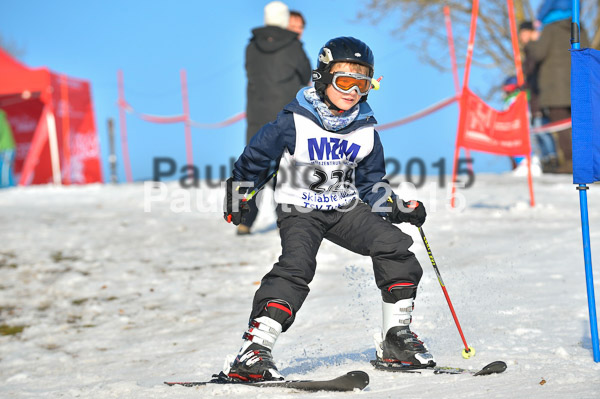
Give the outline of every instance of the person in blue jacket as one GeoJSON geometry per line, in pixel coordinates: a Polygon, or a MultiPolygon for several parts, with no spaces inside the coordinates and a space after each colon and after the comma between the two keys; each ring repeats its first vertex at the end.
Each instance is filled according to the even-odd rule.
{"type": "Polygon", "coordinates": [[[309,285],[316,271],[316,254],[324,238],[352,251],[372,258],[376,284],[381,291],[383,306],[383,334],[376,339],[377,364],[382,367],[402,364],[408,368],[434,367],[435,361],[424,345],[409,328],[417,287],[422,275],[422,268],[410,249],[412,238],[391,223],[407,222],[420,227],[425,222],[426,212],[421,201],[403,201],[394,194],[384,177],[386,173],[382,143],[374,127],[376,123],[373,112],[366,100],[373,83],[374,59],[372,51],[364,42],[351,37],[338,37],[328,41],[319,52],[317,69],[312,74],[314,86],[301,89],[294,100],[284,107],[275,120],[260,129],[234,165],[233,176],[227,180],[224,215],[226,221],[238,225],[247,209],[244,195],[263,181],[272,161],[276,161],[279,169],[274,193],[283,252],[270,272],[265,275],[254,297],[249,326],[243,337],[243,344],[235,360],[224,371],[230,378],[245,381],[283,379],[274,362],[271,351],[279,335],[290,327],[308,294],[309,285]]]}

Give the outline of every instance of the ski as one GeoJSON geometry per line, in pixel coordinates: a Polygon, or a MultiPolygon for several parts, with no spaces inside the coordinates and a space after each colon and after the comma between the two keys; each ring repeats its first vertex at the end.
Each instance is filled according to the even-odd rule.
{"type": "Polygon", "coordinates": [[[401,363],[387,363],[379,362],[376,360],[372,360],[371,363],[377,370],[382,370],[392,372],[417,373],[430,372],[434,374],[467,374],[475,376],[480,376],[484,375],[497,374],[504,372],[507,367],[506,363],[502,361],[495,361],[485,366],[479,370],[471,370],[453,367],[439,366],[424,368],[412,368],[409,366],[402,365],[401,363]]]}
{"type": "Polygon", "coordinates": [[[318,391],[352,391],[355,389],[363,390],[369,383],[369,378],[368,374],[362,371],[351,371],[346,374],[333,379],[316,381],[314,380],[294,380],[272,381],[250,382],[240,381],[229,377],[222,372],[219,375],[215,374],[211,380],[202,382],[198,381],[182,382],[163,382],[167,385],[171,386],[178,385],[187,387],[202,386],[210,384],[233,384],[263,388],[284,388],[315,392],[318,391]]]}

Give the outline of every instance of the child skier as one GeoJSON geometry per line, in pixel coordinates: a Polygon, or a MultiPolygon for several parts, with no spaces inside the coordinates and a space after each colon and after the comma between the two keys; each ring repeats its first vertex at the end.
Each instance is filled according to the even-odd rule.
{"type": "Polygon", "coordinates": [[[291,326],[309,291],[309,285],[315,273],[317,252],[323,237],[352,251],[372,258],[376,283],[382,294],[383,306],[383,331],[377,350],[377,363],[382,366],[401,363],[409,368],[434,367],[434,358],[410,329],[411,315],[422,270],[415,256],[409,249],[414,241],[391,223],[407,222],[420,227],[427,216],[421,201],[401,201],[391,190],[384,177],[386,173],[382,144],[374,127],[376,121],[366,99],[373,82],[374,58],[371,49],[364,43],[352,37],[338,37],[327,42],[319,52],[317,69],[313,71],[314,88],[308,87],[300,90],[295,99],[279,113],[276,120],[264,126],[254,137],[235,164],[232,177],[227,180],[224,216],[227,221],[238,225],[247,209],[243,194],[264,180],[273,159],[277,162],[279,171],[274,193],[282,246],[282,254],[269,273],[264,276],[254,297],[249,326],[243,337],[241,350],[226,373],[230,378],[245,381],[277,380],[284,379],[275,366],[271,351],[279,335],[291,326]]]}

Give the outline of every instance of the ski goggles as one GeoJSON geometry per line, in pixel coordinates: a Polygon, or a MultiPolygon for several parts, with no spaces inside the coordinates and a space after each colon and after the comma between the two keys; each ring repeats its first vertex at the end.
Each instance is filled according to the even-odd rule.
{"type": "Polygon", "coordinates": [[[334,72],[332,79],[332,84],[334,88],[343,93],[350,93],[354,90],[361,96],[367,95],[372,86],[372,78],[368,76],[357,73],[343,72],[334,72]]]}

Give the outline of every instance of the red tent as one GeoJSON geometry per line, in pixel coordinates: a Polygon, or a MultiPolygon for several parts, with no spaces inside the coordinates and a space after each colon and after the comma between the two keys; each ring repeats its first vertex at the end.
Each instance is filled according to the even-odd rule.
{"type": "Polygon", "coordinates": [[[53,72],[46,67],[30,68],[22,64],[0,49],[0,108],[4,110],[13,131],[16,147],[14,174],[20,185],[55,183],[60,184],[81,184],[102,182],[99,144],[95,124],[89,82],[53,72]]]}

